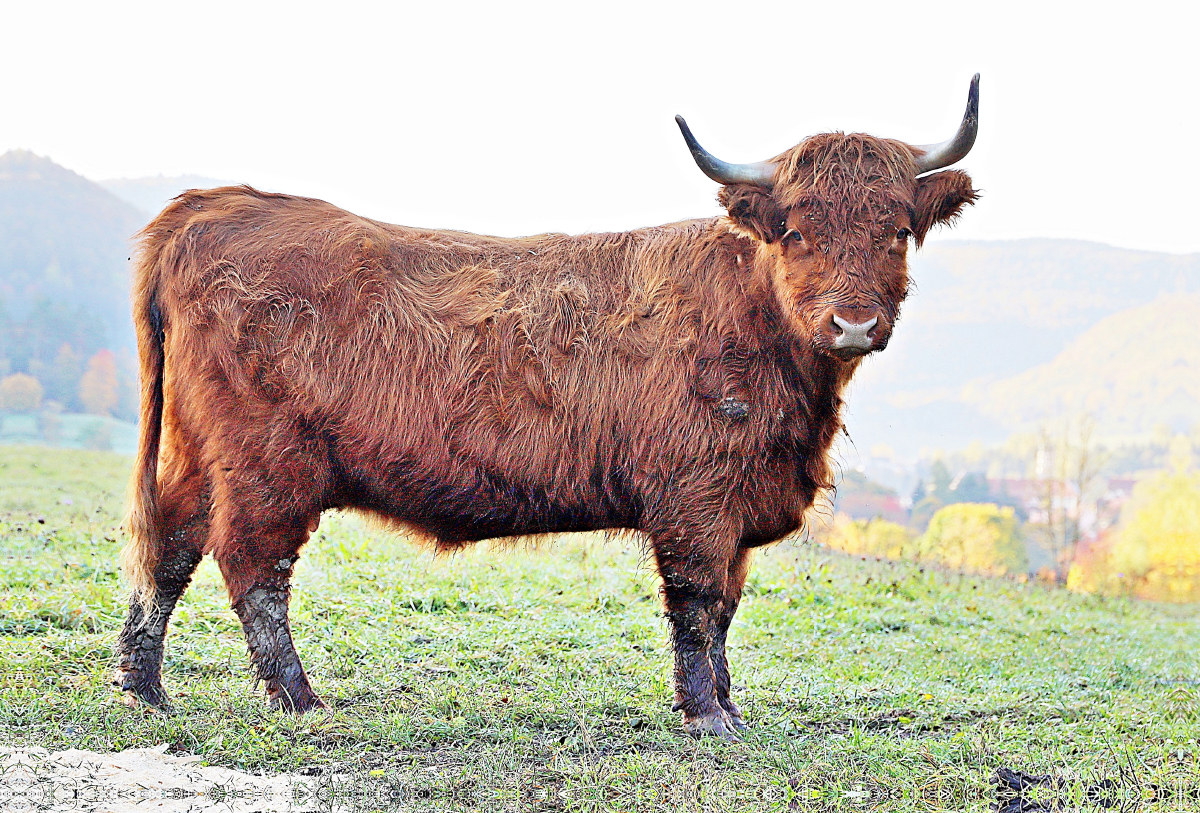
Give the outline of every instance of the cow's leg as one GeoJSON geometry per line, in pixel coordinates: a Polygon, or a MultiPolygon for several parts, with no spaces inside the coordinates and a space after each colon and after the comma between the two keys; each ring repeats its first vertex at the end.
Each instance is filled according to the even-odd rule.
{"type": "Polygon", "coordinates": [[[271,501],[265,500],[259,506],[242,508],[218,501],[214,530],[222,529],[213,550],[227,585],[233,609],[241,621],[253,666],[259,679],[264,682],[270,707],[300,713],[326,706],[312,689],[293,642],[288,616],[291,573],[300,549],[307,540],[310,523],[315,527],[316,512],[301,519],[280,517],[271,510],[271,501]]]}
{"type": "Polygon", "coordinates": [[[718,701],[728,714],[735,728],[740,730],[749,727],[739,709],[730,696],[731,678],[726,653],[726,639],[731,622],[738,608],[750,561],[750,550],[741,547],[737,552],[729,568],[723,599],[718,612],[714,640],[710,653],[715,679],[716,692],[718,701]]]}
{"type": "Polygon", "coordinates": [[[154,571],[155,592],[151,603],[145,604],[136,596],[132,597],[116,649],[117,662],[113,683],[133,702],[140,701],[154,707],[167,707],[168,698],[161,684],[161,672],[166,631],[170,616],[178,600],[186,589],[201,558],[208,527],[208,487],[203,477],[194,469],[181,477],[167,471],[159,498],[163,532],[159,562],[154,571]]]}
{"type": "MultiPolygon", "coordinates": [[[[666,615],[670,623],[674,653],[675,702],[672,709],[683,712],[683,728],[695,737],[710,734],[736,740],[736,724],[717,696],[720,684],[715,664],[718,660],[724,664],[723,650],[718,648],[722,623],[727,615],[724,607],[732,550],[723,555],[705,546],[685,542],[677,537],[654,541],[656,561],[662,578],[666,615]]],[[[727,667],[725,693],[728,689],[727,667]]]]}

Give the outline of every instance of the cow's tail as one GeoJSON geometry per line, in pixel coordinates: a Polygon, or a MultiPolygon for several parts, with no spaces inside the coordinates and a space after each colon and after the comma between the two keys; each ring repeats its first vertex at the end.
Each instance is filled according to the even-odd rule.
{"type": "Polygon", "coordinates": [[[140,245],[132,271],[133,316],[139,356],[140,400],[140,420],[137,456],[131,478],[126,526],[128,540],[121,554],[122,567],[136,597],[146,607],[152,606],[155,598],[154,573],[163,553],[162,520],[159,503],[158,468],[164,401],[164,322],[158,299],[167,234],[164,229],[155,229],[156,223],[152,223],[139,235],[140,245]]]}

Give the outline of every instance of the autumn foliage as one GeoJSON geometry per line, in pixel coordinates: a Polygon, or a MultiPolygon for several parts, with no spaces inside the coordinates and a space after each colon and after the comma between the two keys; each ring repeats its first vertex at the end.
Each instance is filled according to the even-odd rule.
{"type": "Polygon", "coordinates": [[[107,416],[111,415],[119,400],[119,385],[114,354],[108,350],[101,350],[91,357],[79,385],[79,397],[88,413],[107,416]]]}
{"type": "Polygon", "coordinates": [[[823,540],[831,547],[849,554],[896,559],[908,559],[977,574],[998,576],[1024,573],[1028,563],[1019,523],[1012,508],[992,504],[958,503],[943,507],[934,514],[925,533],[914,538],[903,526],[880,519],[854,521],[840,514],[823,540]]]}
{"type": "Polygon", "coordinates": [[[1118,527],[1105,538],[1079,554],[1069,574],[1068,587],[1077,591],[1132,595],[1140,598],[1176,602],[1200,601],[1200,474],[1191,465],[1191,447],[1181,436],[1172,444],[1172,469],[1154,475],[1136,486],[1131,500],[1124,507],[1118,527]]]}
{"type": "Polygon", "coordinates": [[[19,373],[0,379],[0,411],[16,413],[27,413],[36,411],[40,405],[44,394],[43,387],[35,377],[19,373]]]}

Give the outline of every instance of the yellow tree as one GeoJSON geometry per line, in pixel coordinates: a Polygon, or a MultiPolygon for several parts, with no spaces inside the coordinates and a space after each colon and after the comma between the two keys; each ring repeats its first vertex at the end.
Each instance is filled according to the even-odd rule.
{"type": "Polygon", "coordinates": [[[854,520],[843,514],[839,514],[835,519],[833,527],[824,538],[825,543],[837,550],[850,554],[899,559],[910,553],[912,538],[907,529],[901,525],[878,518],[870,520],[854,520]]]}
{"type": "Polygon", "coordinates": [[[915,544],[921,558],[952,568],[985,575],[1001,575],[1024,572],[1027,562],[1025,547],[1013,509],[992,504],[958,503],[941,508],[933,517],[925,534],[918,538],[915,544]]]}
{"type": "Polygon", "coordinates": [[[1200,474],[1191,467],[1191,445],[1181,434],[1171,444],[1171,469],[1138,484],[1131,499],[1122,512],[1122,520],[1107,568],[1110,581],[1144,598],[1183,602],[1200,600],[1200,474]]]}
{"type": "Polygon", "coordinates": [[[118,380],[114,355],[110,350],[101,350],[90,359],[86,370],[80,381],[79,390],[80,399],[88,413],[99,415],[111,415],[112,409],[117,405],[119,398],[118,380]]]}
{"type": "Polygon", "coordinates": [[[41,403],[43,395],[43,387],[36,378],[25,374],[14,374],[0,380],[0,410],[16,413],[27,413],[36,411],[41,403]]]}

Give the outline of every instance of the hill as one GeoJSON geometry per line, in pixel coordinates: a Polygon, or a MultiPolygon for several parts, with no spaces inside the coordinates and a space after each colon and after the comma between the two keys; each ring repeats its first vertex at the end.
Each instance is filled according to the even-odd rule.
{"type": "MultiPolygon", "coordinates": [[[[911,260],[914,287],[888,349],[866,361],[851,387],[848,428],[855,445],[849,456],[879,457],[887,446],[899,457],[910,457],[923,449],[957,449],[973,441],[1000,442],[1017,426],[1050,413],[1050,404],[1039,389],[1028,389],[1021,396],[1022,410],[1020,420],[1008,411],[1020,387],[1036,387],[1032,378],[1024,378],[999,385],[1029,370],[1050,363],[1103,319],[1165,297],[1200,293],[1200,254],[1180,255],[1124,250],[1098,244],[1064,240],[972,241],[936,243],[936,239],[911,260]],[[1004,403],[988,401],[1003,394],[1004,403]]],[[[1147,405],[1156,395],[1138,390],[1131,381],[1120,409],[1132,416],[1115,423],[1112,430],[1123,435],[1149,433],[1160,413],[1147,405]]],[[[1200,423],[1200,412],[1193,403],[1170,415],[1177,422],[1200,423]]],[[[1095,356],[1086,360],[1077,354],[1067,358],[1055,369],[1062,373],[1072,365],[1100,363],[1095,356]]],[[[1187,318],[1183,307],[1167,311],[1172,320],[1187,318]]],[[[1145,364],[1160,364],[1148,351],[1145,364]]],[[[1102,330],[1119,330],[1115,322],[1102,330]]],[[[1092,400],[1105,398],[1098,389],[1092,400]]]]}
{"type": "Polygon", "coordinates": [[[1200,419],[1200,345],[1195,340],[1195,319],[1200,310],[1200,294],[1166,294],[1153,302],[1106,317],[1080,335],[1050,362],[986,386],[965,388],[962,400],[975,404],[982,413],[1012,429],[1025,429],[1056,415],[1087,413],[1096,419],[1099,433],[1113,437],[1141,435],[1157,425],[1166,425],[1173,432],[1185,432],[1200,419]]]}
{"type": "Polygon", "coordinates": [[[104,335],[99,340],[100,346],[132,346],[132,332],[128,301],[128,273],[129,239],[146,221],[141,213],[100,186],[46,158],[19,149],[0,156],[0,299],[9,318],[24,322],[36,306],[47,312],[37,319],[53,318],[52,311],[68,321],[95,319],[104,335]]]}

